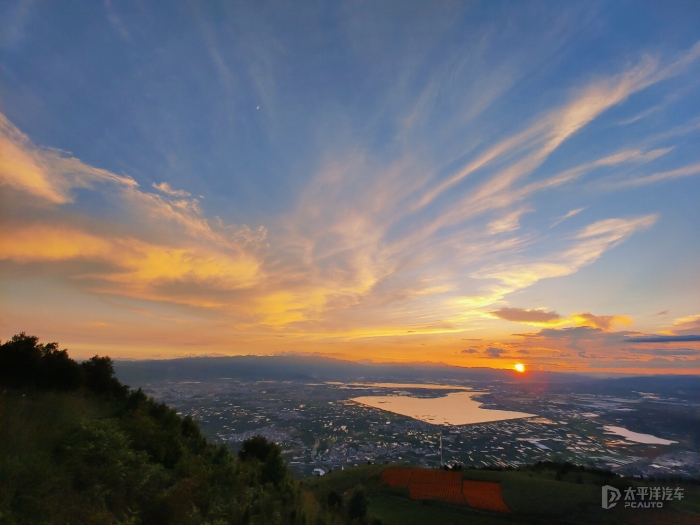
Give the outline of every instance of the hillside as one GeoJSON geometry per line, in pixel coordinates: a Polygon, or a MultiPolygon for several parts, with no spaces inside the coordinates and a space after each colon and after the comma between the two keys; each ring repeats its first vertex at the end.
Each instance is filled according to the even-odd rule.
{"type": "MultiPolygon", "coordinates": [[[[582,471],[570,464],[539,464],[515,471],[467,470],[448,474],[456,474],[468,484],[475,482],[491,482],[484,484],[500,486],[504,507],[487,503],[487,507],[500,510],[486,510],[469,505],[483,506],[479,499],[479,486],[471,494],[477,497],[458,504],[426,499],[414,500],[430,492],[390,486],[382,474],[388,465],[365,465],[302,481],[303,493],[311,493],[315,499],[324,503],[324,509],[340,512],[344,503],[337,503],[339,494],[346,503],[353,493],[360,491],[366,495],[368,512],[386,525],[464,524],[475,525],[538,524],[629,524],[688,525],[700,523],[700,485],[667,481],[649,482],[622,478],[604,471],[582,471]],[[623,490],[628,487],[655,486],[682,487],[684,499],[664,503],[664,509],[625,509],[621,503],[609,510],[601,509],[601,489],[602,485],[611,485],[623,490]]],[[[418,483],[418,489],[429,487],[430,483],[418,483]]],[[[441,471],[422,471],[429,474],[441,471]]],[[[316,517],[310,510],[310,519],[316,517]]],[[[407,471],[410,466],[403,465],[407,471]]]]}
{"type": "Polygon", "coordinates": [[[173,409],[123,385],[115,378],[110,359],[96,357],[79,365],[54,344],[41,345],[36,338],[20,334],[0,347],[0,523],[107,524],[262,524],[307,524],[301,508],[297,483],[288,473],[277,446],[267,443],[263,450],[236,457],[225,447],[208,443],[193,420],[179,417],[173,409]]]}
{"type": "Polygon", "coordinates": [[[475,470],[453,471],[410,469],[408,465],[364,465],[330,473],[322,477],[294,479],[283,462],[280,447],[258,436],[244,441],[237,456],[225,446],[208,443],[195,421],[121,383],[115,375],[111,359],[99,356],[78,364],[54,343],[41,345],[37,338],[21,334],[0,345],[0,524],[117,524],[144,525],[189,524],[389,525],[549,523],[638,524],[700,524],[700,485],[672,480],[649,482],[618,477],[609,472],[582,469],[568,464],[540,464],[515,470],[475,470]],[[623,489],[649,486],[682,487],[684,498],[666,502],[663,509],[626,509],[621,505],[608,511],[601,508],[601,487],[607,484],[623,489]]]}

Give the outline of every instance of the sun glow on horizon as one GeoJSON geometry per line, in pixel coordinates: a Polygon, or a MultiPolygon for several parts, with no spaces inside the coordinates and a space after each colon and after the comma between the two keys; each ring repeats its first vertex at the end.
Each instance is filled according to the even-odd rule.
{"type": "Polygon", "coordinates": [[[525,371],[525,365],[521,363],[518,363],[514,365],[514,368],[517,372],[522,373],[525,371]]]}

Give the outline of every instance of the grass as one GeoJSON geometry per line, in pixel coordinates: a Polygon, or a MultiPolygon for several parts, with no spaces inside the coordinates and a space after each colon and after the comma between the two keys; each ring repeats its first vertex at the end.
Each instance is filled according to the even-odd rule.
{"type": "Polygon", "coordinates": [[[481,512],[474,510],[430,501],[418,502],[395,495],[385,494],[373,494],[370,500],[370,513],[381,519],[383,524],[390,525],[436,524],[473,525],[497,525],[518,523],[508,516],[501,516],[495,513],[481,512]]]}
{"type": "Polygon", "coordinates": [[[380,473],[388,465],[364,465],[302,481],[304,489],[315,494],[317,500],[323,504],[332,490],[346,496],[358,485],[365,487],[369,500],[369,511],[372,516],[380,519],[384,525],[475,524],[552,524],[649,525],[673,523],[678,525],[700,523],[700,485],[684,484],[685,496],[683,500],[666,503],[664,509],[626,509],[620,504],[609,510],[601,509],[601,487],[606,484],[622,486],[677,486],[676,483],[648,483],[620,478],[608,478],[599,474],[576,471],[557,476],[556,471],[551,469],[514,471],[467,470],[463,472],[463,479],[500,482],[504,501],[514,513],[510,514],[477,510],[464,505],[454,505],[433,501],[411,501],[407,488],[393,488],[381,483],[380,473]]]}

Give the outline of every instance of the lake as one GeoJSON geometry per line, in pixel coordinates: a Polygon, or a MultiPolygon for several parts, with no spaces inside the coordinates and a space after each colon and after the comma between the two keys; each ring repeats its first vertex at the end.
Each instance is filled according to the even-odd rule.
{"type": "Polygon", "coordinates": [[[368,396],[353,398],[352,401],[375,408],[410,417],[418,420],[437,425],[462,425],[531,417],[535,415],[511,411],[483,409],[481,403],[471,398],[485,392],[455,392],[439,398],[418,398],[407,396],[368,396]]]}
{"type": "Polygon", "coordinates": [[[676,441],[668,440],[656,437],[652,435],[633,432],[622,427],[612,426],[604,426],[605,431],[624,437],[629,441],[646,444],[652,444],[669,445],[673,443],[679,443],[676,441]]]}

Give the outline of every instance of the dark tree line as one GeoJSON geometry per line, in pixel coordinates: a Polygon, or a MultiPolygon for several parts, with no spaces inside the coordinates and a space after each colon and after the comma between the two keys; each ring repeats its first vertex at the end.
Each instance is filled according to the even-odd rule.
{"type": "Polygon", "coordinates": [[[86,361],[79,363],[69,357],[66,349],[59,350],[57,343],[41,344],[36,336],[28,336],[23,332],[0,345],[0,387],[4,389],[29,389],[41,391],[75,391],[81,389],[86,389],[97,394],[124,399],[129,391],[128,386],[122,384],[115,376],[112,360],[108,357],[95,356],[86,361]]]}

